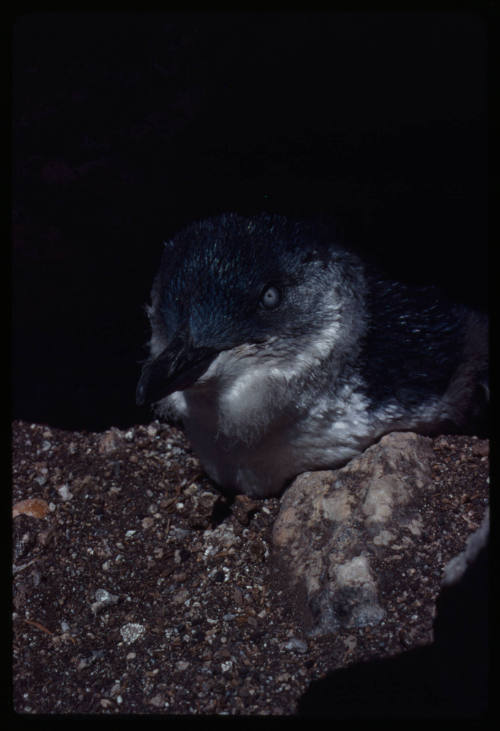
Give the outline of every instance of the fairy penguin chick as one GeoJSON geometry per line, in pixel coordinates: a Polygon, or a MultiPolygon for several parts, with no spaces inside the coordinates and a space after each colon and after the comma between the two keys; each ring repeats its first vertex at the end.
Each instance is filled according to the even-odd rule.
{"type": "Polygon", "coordinates": [[[193,224],[165,244],[161,266],[152,288],[150,357],[144,364],[137,390],[137,403],[155,403],[158,416],[182,421],[194,449],[208,474],[222,487],[254,496],[277,495],[291,478],[304,471],[331,468],[346,462],[390,430],[413,430],[430,433],[452,426],[460,429],[476,409],[482,386],[487,380],[487,318],[446,300],[432,287],[413,287],[386,279],[338,243],[322,227],[265,214],[251,218],[228,214],[193,224]]]}

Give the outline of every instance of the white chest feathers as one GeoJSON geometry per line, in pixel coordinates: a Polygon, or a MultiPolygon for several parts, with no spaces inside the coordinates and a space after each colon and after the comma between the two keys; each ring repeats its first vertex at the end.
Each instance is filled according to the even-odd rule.
{"type": "Polygon", "coordinates": [[[222,352],[195,388],[173,394],[167,399],[169,412],[182,420],[193,447],[208,474],[221,486],[251,495],[260,496],[278,494],[287,481],[304,470],[331,467],[344,462],[364,449],[374,438],[374,426],[368,415],[368,403],[354,383],[341,385],[334,397],[330,383],[330,392],[311,400],[311,394],[317,393],[317,383],[314,389],[307,382],[305,363],[300,367],[284,369],[278,367],[272,360],[255,362],[248,352],[238,358],[222,352]],[[231,376],[227,366],[230,358],[232,362],[231,376]]]}

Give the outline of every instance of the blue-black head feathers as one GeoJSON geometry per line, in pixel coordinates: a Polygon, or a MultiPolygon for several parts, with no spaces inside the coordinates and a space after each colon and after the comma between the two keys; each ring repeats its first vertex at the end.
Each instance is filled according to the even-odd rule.
{"type": "Polygon", "coordinates": [[[323,229],[312,224],[288,221],[285,217],[263,215],[249,220],[233,214],[226,215],[193,224],[165,245],[160,269],[153,288],[153,309],[151,316],[154,331],[170,351],[173,343],[185,346],[170,368],[166,368],[166,354],[156,366],[147,365],[138,390],[138,402],[156,399],[161,395],[159,372],[165,372],[163,395],[168,395],[179,382],[170,376],[187,366],[188,359],[196,366],[184,374],[194,382],[201,366],[209,367],[210,356],[246,343],[259,343],[271,337],[298,337],[303,330],[321,326],[323,321],[319,301],[321,292],[307,285],[303,274],[307,269],[312,279],[336,259],[339,272],[343,269],[346,282],[355,264],[348,253],[340,249],[336,252],[323,229]]]}

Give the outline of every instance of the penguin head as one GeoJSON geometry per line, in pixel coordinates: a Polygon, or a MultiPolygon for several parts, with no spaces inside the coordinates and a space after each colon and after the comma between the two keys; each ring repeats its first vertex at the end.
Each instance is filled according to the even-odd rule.
{"type": "Polygon", "coordinates": [[[265,355],[300,351],[311,338],[320,338],[325,327],[345,320],[350,301],[359,297],[359,265],[355,258],[333,242],[331,232],[317,224],[292,222],[282,217],[264,214],[250,219],[233,214],[224,215],[193,224],[165,244],[161,265],[153,287],[151,307],[149,313],[152,328],[151,357],[144,366],[137,390],[138,404],[156,401],[176,391],[191,387],[202,376],[219,353],[247,344],[253,345],[265,355]]]}

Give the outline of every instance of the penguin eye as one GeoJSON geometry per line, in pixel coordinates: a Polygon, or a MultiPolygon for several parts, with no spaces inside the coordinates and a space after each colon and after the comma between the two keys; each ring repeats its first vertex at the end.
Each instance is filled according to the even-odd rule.
{"type": "Polygon", "coordinates": [[[261,294],[259,305],[264,309],[271,310],[277,308],[280,303],[281,299],[281,293],[276,287],[272,285],[267,285],[264,289],[261,294]]]}

